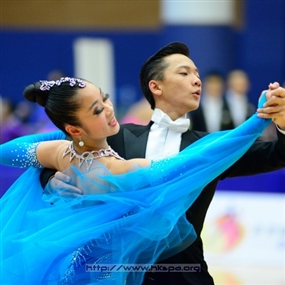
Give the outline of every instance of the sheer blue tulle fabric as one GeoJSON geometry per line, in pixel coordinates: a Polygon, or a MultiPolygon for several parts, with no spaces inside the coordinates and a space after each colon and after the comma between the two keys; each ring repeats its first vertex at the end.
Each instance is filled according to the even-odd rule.
{"type": "Polygon", "coordinates": [[[115,285],[130,284],[141,284],[146,269],[126,267],[135,264],[151,265],[188,247],[196,238],[195,231],[185,216],[185,212],[209,182],[222,173],[244,154],[271,121],[260,119],[254,114],[250,119],[234,130],[211,134],[196,142],[177,155],[158,161],[153,161],[149,167],[137,169],[124,175],[111,175],[105,167],[95,160],[91,170],[85,171],[74,166],[65,171],[72,177],[72,184],[79,186],[85,193],[82,197],[71,200],[60,200],[53,205],[42,201],[42,192],[39,180],[40,169],[29,168],[12,186],[1,200],[1,284],[109,284],[115,285]]]}

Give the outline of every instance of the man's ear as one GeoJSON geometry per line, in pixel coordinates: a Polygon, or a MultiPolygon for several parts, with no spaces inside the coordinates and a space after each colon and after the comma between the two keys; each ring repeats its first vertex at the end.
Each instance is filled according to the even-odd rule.
{"type": "Polygon", "coordinates": [[[160,96],[162,93],[160,85],[156,80],[150,80],[149,83],[149,88],[153,95],[160,96]]]}
{"type": "Polygon", "coordinates": [[[65,128],[66,132],[70,134],[73,137],[79,138],[82,137],[82,132],[80,128],[70,125],[66,125],[65,128]]]}

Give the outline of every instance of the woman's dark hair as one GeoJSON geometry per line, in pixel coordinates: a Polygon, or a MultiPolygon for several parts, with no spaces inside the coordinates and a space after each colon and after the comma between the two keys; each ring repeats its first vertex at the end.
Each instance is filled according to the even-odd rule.
{"type": "Polygon", "coordinates": [[[189,48],[184,43],[178,42],[172,42],[162,48],[156,53],[149,58],[147,60],[143,65],[140,72],[140,85],[143,93],[145,97],[150,104],[152,109],[156,108],[155,107],[155,102],[152,93],[149,88],[149,84],[150,80],[164,80],[164,72],[168,65],[167,61],[164,60],[165,57],[174,54],[181,54],[189,57],[189,48]]]}
{"type": "Polygon", "coordinates": [[[83,88],[85,86],[85,82],[83,80],[75,78],[64,77],[56,81],[39,81],[35,83],[31,84],[24,89],[24,97],[29,101],[37,103],[44,108],[47,115],[54,125],[68,135],[65,129],[65,125],[68,124],[75,126],[80,126],[80,122],[77,118],[76,113],[80,107],[80,102],[76,97],[79,88],[83,88]]]}

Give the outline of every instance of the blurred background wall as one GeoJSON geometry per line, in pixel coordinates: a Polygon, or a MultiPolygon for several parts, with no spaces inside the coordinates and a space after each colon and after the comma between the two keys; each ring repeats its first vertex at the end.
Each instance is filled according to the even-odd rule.
{"type": "MultiPolygon", "coordinates": [[[[0,95],[12,97],[14,101],[21,100],[23,87],[28,83],[46,77],[51,70],[59,69],[69,76],[75,75],[73,43],[79,38],[106,39],[110,41],[113,47],[114,61],[115,95],[118,108],[126,108],[141,97],[138,76],[141,64],[160,47],[172,41],[182,41],[189,45],[192,58],[199,68],[202,75],[210,69],[218,69],[225,74],[232,69],[241,68],[248,72],[252,85],[249,95],[254,103],[261,92],[272,81],[285,81],[285,1],[272,0],[264,1],[253,0],[203,1],[165,1],[161,0],[143,1],[58,1],[1,1],[1,16],[0,49],[1,55],[0,95]]],[[[104,66],[96,66],[96,69],[104,69],[104,66]]]]}

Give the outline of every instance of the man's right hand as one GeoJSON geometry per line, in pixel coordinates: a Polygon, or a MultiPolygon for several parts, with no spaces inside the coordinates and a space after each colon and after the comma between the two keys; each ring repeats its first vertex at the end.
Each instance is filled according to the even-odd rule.
{"type": "Polygon", "coordinates": [[[83,194],[82,190],[70,184],[69,185],[70,181],[71,180],[69,176],[59,171],[55,173],[54,177],[51,178],[44,189],[43,201],[51,203],[55,203],[59,201],[59,200],[64,201],[68,201],[75,198],[82,196],[83,194]]]}

